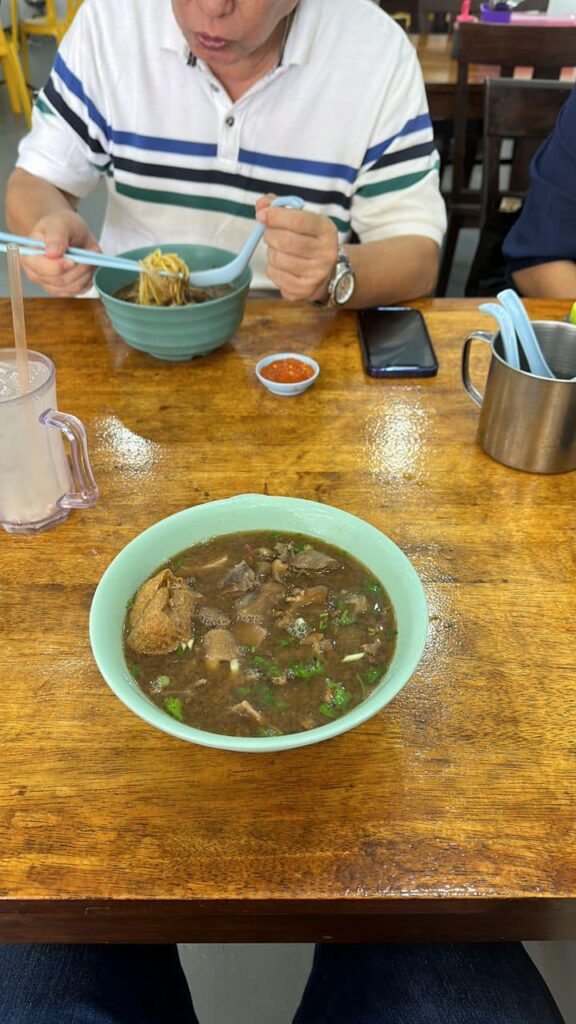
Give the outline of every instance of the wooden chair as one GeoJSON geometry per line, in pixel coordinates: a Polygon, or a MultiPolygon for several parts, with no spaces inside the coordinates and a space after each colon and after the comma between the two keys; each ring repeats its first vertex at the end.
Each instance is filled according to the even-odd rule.
{"type": "Polygon", "coordinates": [[[417,8],[417,0],[378,0],[379,6],[395,20],[399,22],[406,31],[415,31],[414,27],[416,22],[417,8]]]}
{"type": "Polygon", "coordinates": [[[454,34],[454,55],[458,62],[453,153],[453,177],[451,190],[447,198],[448,214],[448,228],[442,256],[437,295],[445,295],[460,230],[464,227],[479,227],[481,199],[479,190],[470,189],[468,180],[469,154],[467,147],[467,129],[469,118],[469,104],[468,81],[470,64],[486,66],[486,78],[494,77],[494,69],[499,69],[501,77],[511,78],[516,68],[532,68],[534,79],[558,79],[563,68],[576,66],[576,27],[552,26],[541,27],[474,23],[461,23],[454,34]]]}
{"type": "Polygon", "coordinates": [[[22,20],[20,25],[22,55],[25,75],[27,80],[30,80],[28,45],[28,36],[50,36],[54,38],[58,46],[69,27],[83,0],[67,0],[66,11],[64,18],[58,18],[55,0],[46,0],[46,15],[39,17],[22,20]]]}
{"type": "Polygon", "coordinates": [[[429,34],[433,28],[443,32],[452,32],[455,20],[461,9],[462,4],[461,0],[418,0],[418,14],[417,31],[421,34],[429,34]]]}
{"type": "Polygon", "coordinates": [[[553,131],[560,110],[571,94],[573,84],[555,81],[509,79],[487,79],[485,89],[484,118],[484,148],[479,241],[466,289],[466,295],[493,295],[507,284],[502,249],[504,239],[520,210],[530,182],[529,167],[526,163],[516,165],[514,179],[503,188],[501,181],[501,148],[505,140],[532,143],[532,150],[540,145],[553,131]]]}
{"type": "Polygon", "coordinates": [[[17,114],[24,114],[28,127],[31,126],[32,107],[30,94],[26,82],[20,61],[20,54],[18,44],[18,0],[11,0],[11,24],[10,33],[5,32],[0,23],[0,59],[12,109],[17,114]]]}

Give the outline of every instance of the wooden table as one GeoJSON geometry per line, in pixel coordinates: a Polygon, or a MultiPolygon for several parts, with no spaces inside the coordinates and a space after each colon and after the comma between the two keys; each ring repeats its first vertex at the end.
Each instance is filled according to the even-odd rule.
{"type": "MultiPolygon", "coordinates": [[[[0,941],[166,940],[203,941],[576,938],[574,547],[575,474],[549,477],[517,473],[489,459],[475,443],[478,412],[461,387],[459,362],[463,339],[471,328],[492,326],[468,299],[422,302],[442,369],[429,381],[378,382],[363,375],[354,314],[293,307],[275,300],[252,300],[234,344],[195,362],[168,365],[128,349],[114,334],[98,301],[36,300],[26,303],[30,344],[56,359],[60,407],[84,419],[102,499],[91,511],[73,513],[67,523],[34,538],[0,535],[1,710],[0,809],[0,941]],[[390,536],[409,556],[423,580],[431,612],[430,638],[417,673],[388,707],[361,727],[330,742],[276,755],[247,756],[188,745],[146,725],[119,702],[97,672],[88,641],[88,613],[97,580],[116,553],[142,529],[184,507],[244,492],[287,494],[326,502],[360,515],[390,536]],[[323,370],[316,386],[296,400],[275,399],[255,382],[254,364],[261,353],[294,348],[317,356],[323,370]]],[[[560,318],[569,303],[529,303],[537,318],[560,318]]],[[[1,300],[0,330],[10,336],[9,302],[1,300]]]]}
{"type": "MultiPolygon", "coordinates": [[[[458,69],[457,61],[452,55],[454,37],[450,34],[410,34],[409,38],[416,48],[423,75],[430,112],[432,119],[453,119],[455,115],[456,86],[458,69]]],[[[470,65],[468,80],[468,109],[470,118],[481,118],[483,114],[484,83],[488,77],[494,77],[500,73],[499,66],[483,65],[470,65]]],[[[561,76],[562,81],[574,82],[576,78],[575,68],[565,68],[561,76]]],[[[528,78],[532,77],[532,68],[516,68],[515,77],[528,78]]]]}

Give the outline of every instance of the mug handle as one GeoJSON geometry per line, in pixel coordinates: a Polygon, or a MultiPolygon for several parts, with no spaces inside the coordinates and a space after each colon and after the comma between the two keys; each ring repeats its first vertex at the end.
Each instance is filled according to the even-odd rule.
{"type": "Polygon", "coordinates": [[[470,378],[469,365],[470,355],[472,342],[477,339],[485,342],[491,346],[494,339],[494,334],[478,330],[467,337],[464,343],[462,354],[462,363],[461,365],[462,379],[465,389],[476,404],[481,407],[483,403],[484,397],[473,385],[470,378]]]}
{"type": "Polygon", "coordinates": [[[77,489],[64,495],[56,501],[59,508],[82,508],[91,507],[99,499],[99,490],[94,479],[88,455],[86,434],[82,422],[73,415],[64,413],[54,409],[48,409],[40,415],[39,420],[42,424],[59,429],[69,441],[71,450],[73,478],[73,486],[77,489]]]}

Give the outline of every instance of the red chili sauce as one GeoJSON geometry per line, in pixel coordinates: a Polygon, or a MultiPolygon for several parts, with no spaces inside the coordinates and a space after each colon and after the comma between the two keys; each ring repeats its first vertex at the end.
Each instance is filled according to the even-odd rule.
{"type": "Polygon", "coordinates": [[[309,364],[293,358],[285,358],[276,360],[262,368],[261,375],[272,382],[279,383],[300,383],[312,377],[314,373],[314,367],[309,364]]]}

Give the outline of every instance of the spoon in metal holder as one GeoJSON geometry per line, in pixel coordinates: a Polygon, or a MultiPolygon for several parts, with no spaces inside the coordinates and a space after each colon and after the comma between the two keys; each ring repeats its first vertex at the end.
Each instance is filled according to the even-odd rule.
{"type": "Polygon", "coordinates": [[[500,333],[506,362],[514,369],[520,369],[519,353],[515,330],[511,319],[508,313],[504,307],[496,303],[484,303],[479,306],[480,310],[492,315],[497,321],[500,328],[500,333]]]}
{"type": "Polygon", "coordinates": [[[528,315],[522,302],[516,292],[511,289],[506,289],[498,293],[497,297],[508,314],[517,333],[525,355],[531,374],[550,379],[555,379],[555,375],[551,370],[544,356],[528,315]]]}

